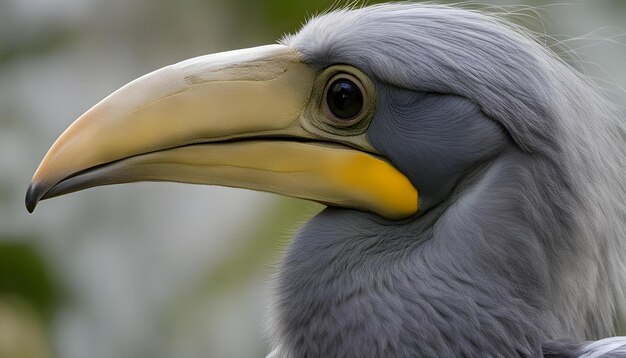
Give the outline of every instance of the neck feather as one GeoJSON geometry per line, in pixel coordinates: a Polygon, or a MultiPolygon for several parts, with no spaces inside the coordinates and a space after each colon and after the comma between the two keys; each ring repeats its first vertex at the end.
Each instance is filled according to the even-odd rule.
{"type": "MultiPolygon", "coordinates": [[[[385,221],[373,215],[354,211],[329,208],[313,219],[300,231],[287,252],[276,282],[277,297],[273,309],[275,344],[295,356],[337,356],[341,355],[376,356],[413,354],[453,356],[483,352],[498,352],[506,356],[528,355],[539,356],[542,342],[561,337],[582,338],[589,326],[573,314],[565,315],[558,306],[568,302],[581,305],[577,297],[557,300],[571,286],[558,282],[566,268],[552,264],[557,251],[580,257],[586,248],[576,244],[568,248],[550,247],[553,240],[545,235],[562,235],[572,222],[566,211],[554,211],[552,206],[541,204],[546,198],[542,189],[534,185],[534,175],[547,175],[526,156],[517,152],[507,152],[488,165],[467,176],[448,201],[416,218],[400,222],[385,221]]],[[[576,273],[588,269],[587,261],[577,263],[576,273]]]]}

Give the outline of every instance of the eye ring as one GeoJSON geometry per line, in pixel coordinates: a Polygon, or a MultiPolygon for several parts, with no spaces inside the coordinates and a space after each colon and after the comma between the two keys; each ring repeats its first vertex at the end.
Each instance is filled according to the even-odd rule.
{"type": "Polygon", "coordinates": [[[322,100],[322,107],[325,117],[329,120],[331,125],[342,127],[349,127],[361,121],[367,115],[366,106],[366,93],[359,79],[347,73],[340,73],[331,77],[328,81],[324,90],[322,100]]]}

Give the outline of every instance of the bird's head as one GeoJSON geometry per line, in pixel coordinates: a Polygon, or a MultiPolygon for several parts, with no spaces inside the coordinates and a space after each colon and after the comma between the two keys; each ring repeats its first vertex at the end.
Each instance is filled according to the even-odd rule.
{"type": "Polygon", "coordinates": [[[384,7],[333,13],[311,21],[299,34],[286,38],[279,44],[198,57],[159,69],[128,84],[101,101],[73,123],[53,145],[35,173],[26,198],[27,208],[32,211],[40,200],[95,186],[138,181],[170,181],[231,186],[268,191],[313,200],[335,206],[369,211],[390,219],[402,219],[420,213],[443,200],[466,170],[499,152],[509,140],[505,127],[485,114],[481,104],[453,85],[473,86],[468,81],[481,74],[471,73],[489,65],[478,58],[472,63],[466,63],[468,54],[456,53],[463,49],[463,33],[441,27],[429,16],[446,8],[398,6],[390,10],[384,7]],[[376,18],[374,22],[364,19],[360,13],[376,18]],[[395,16],[408,10],[404,20],[395,16]]]}

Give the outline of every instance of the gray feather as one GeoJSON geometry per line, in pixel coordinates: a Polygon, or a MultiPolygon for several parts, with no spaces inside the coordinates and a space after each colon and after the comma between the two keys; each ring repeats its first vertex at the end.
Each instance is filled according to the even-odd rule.
{"type": "Polygon", "coordinates": [[[626,358],[626,337],[615,337],[611,338],[608,338],[586,344],[581,349],[581,353],[580,358],[626,358]]]}
{"type": "Polygon", "coordinates": [[[553,341],[544,343],[543,348],[544,358],[626,358],[626,337],[614,337],[612,338],[607,338],[593,342],[589,342],[581,344],[565,340],[553,341]]]}

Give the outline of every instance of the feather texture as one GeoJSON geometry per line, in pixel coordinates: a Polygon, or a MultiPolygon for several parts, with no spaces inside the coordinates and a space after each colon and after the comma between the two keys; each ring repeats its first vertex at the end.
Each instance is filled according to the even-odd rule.
{"type": "MultiPolygon", "coordinates": [[[[486,352],[507,356],[539,356],[542,342],[566,337],[577,340],[596,339],[612,335],[615,316],[626,312],[626,167],[624,120],[615,106],[586,78],[517,27],[500,18],[477,11],[444,6],[404,3],[334,11],[311,20],[296,34],[285,38],[282,42],[298,49],[310,64],[320,69],[338,63],[356,66],[375,80],[378,94],[377,113],[367,133],[371,143],[409,177],[420,191],[423,213],[403,223],[389,222],[359,212],[329,209],[308,223],[289,248],[278,276],[272,326],[276,356],[481,356],[486,352]]],[[[589,345],[587,352],[600,352],[589,345]]]]}

